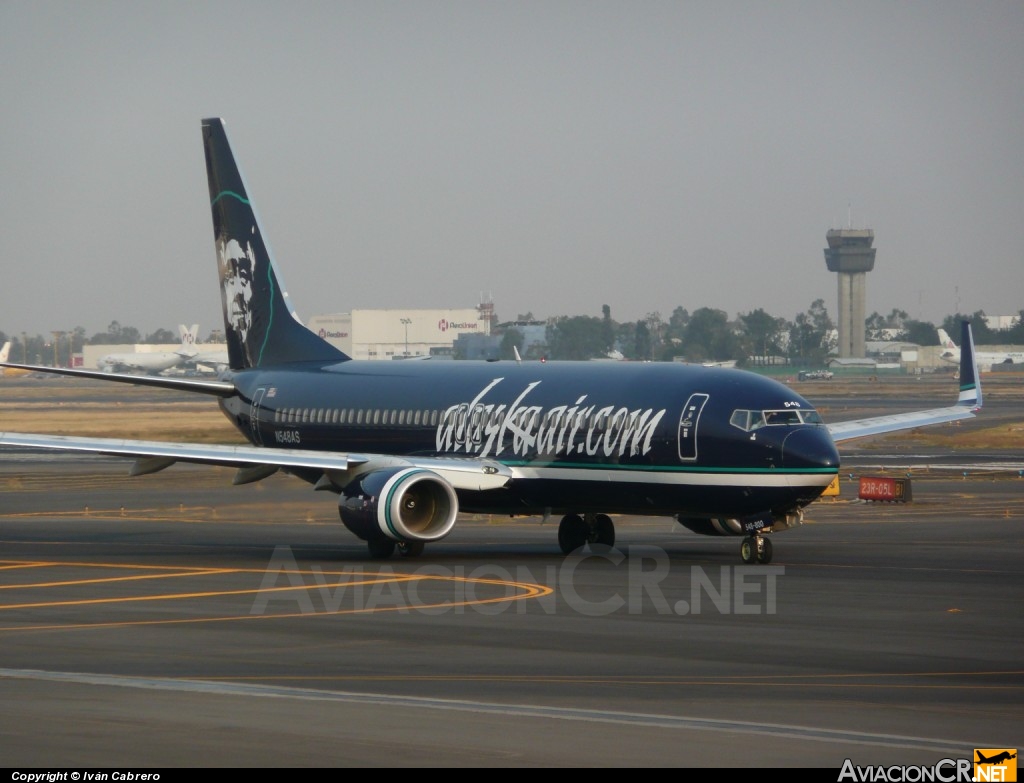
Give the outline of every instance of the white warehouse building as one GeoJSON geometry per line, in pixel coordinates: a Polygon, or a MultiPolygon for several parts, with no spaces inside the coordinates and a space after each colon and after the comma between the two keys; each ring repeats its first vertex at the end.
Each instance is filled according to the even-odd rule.
{"type": "Polygon", "coordinates": [[[460,335],[477,334],[490,335],[493,304],[485,303],[476,308],[452,309],[416,309],[354,310],[349,313],[331,314],[310,317],[307,327],[354,359],[369,360],[386,360],[433,356],[451,356],[454,342],[460,335]]]}

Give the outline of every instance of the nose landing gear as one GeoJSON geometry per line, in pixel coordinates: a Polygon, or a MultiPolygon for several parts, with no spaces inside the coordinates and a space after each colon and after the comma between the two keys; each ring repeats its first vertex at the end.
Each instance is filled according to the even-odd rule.
{"type": "Polygon", "coordinates": [[[742,561],[747,564],[766,564],[770,562],[772,558],[772,543],[768,538],[758,535],[744,538],[741,544],[740,551],[742,561]]]}

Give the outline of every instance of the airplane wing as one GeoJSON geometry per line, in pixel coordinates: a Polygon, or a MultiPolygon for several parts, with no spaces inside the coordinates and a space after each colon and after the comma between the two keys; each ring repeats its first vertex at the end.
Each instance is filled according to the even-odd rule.
{"type": "Polygon", "coordinates": [[[861,437],[909,429],[922,426],[938,424],[972,418],[975,416],[974,409],[957,405],[949,407],[899,414],[839,422],[828,425],[829,431],[836,443],[861,437]]]}
{"type": "MultiPolygon", "coordinates": [[[[353,469],[367,470],[388,467],[419,467],[442,475],[455,489],[474,490],[495,489],[505,485],[512,476],[511,469],[498,462],[489,459],[408,457],[374,454],[357,454],[248,446],[210,445],[64,436],[7,432],[0,434],[0,445],[102,454],[136,459],[129,474],[141,475],[161,470],[179,461],[239,468],[234,483],[245,483],[265,477],[280,469],[323,471],[325,475],[343,474],[353,469]]],[[[132,384],[182,390],[226,397],[236,393],[234,384],[227,381],[210,381],[111,373],[98,371],[25,365],[0,362],[0,366],[132,384]]]]}
{"type": "Polygon", "coordinates": [[[960,368],[960,392],[956,404],[947,407],[840,422],[828,425],[829,431],[836,443],[856,438],[973,418],[982,405],[982,394],[971,329],[969,321],[963,321],[960,368]]]}
{"type": "Polygon", "coordinates": [[[239,468],[239,473],[234,482],[239,484],[265,477],[277,470],[317,470],[326,473],[344,473],[354,468],[377,469],[387,467],[417,467],[432,471],[444,477],[455,489],[472,490],[498,489],[512,478],[512,469],[496,461],[486,459],[409,457],[391,455],[320,452],[250,446],[210,445],[1,432],[0,445],[91,453],[137,458],[129,473],[134,476],[157,472],[177,462],[206,464],[239,468]]]}
{"type": "MultiPolygon", "coordinates": [[[[455,489],[474,490],[495,489],[505,485],[512,477],[512,470],[498,462],[488,459],[408,457],[390,455],[325,452],[251,446],[212,445],[1,432],[0,445],[102,454],[136,459],[129,471],[131,475],[143,475],[161,470],[177,462],[198,463],[238,468],[234,483],[241,484],[263,478],[280,469],[321,471],[327,476],[343,474],[354,469],[367,470],[388,467],[419,467],[442,475],[455,489]]],[[[57,374],[204,393],[227,398],[237,392],[233,383],[226,381],[211,381],[111,373],[98,371],[26,365],[0,362],[0,366],[57,374]]]]}

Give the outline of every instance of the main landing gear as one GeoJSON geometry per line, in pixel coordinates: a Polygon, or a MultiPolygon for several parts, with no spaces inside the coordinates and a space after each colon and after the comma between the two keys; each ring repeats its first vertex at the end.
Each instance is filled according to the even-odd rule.
{"type": "Polygon", "coordinates": [[[741,544],[740,551],[742,561],[746,564],[766,564],[770,562],[772,558],[772,543],[768,538],[758,535],[744,538],[741,544]]]}
{"type": "Polygon", "coordinates": [[[609,549],[614,546],[615,538],[614,524],[609,516],[604,514],[588,514],[581,516],[577,514],[570,514],[563,517],[559,525],[558,536],[559,546],[564,554],[570,554],[588,543],[609,549]]]}
{"type": "Polygon", "coordinates": [[[386,559],[392,556],[396,550],[404,557],[417,557],[423,554],[425,546],[424,542],[418,541],[408,541],[396,542],[391,539],[384,538],[367,541],[370,557],[374,559],[386,559]]]}

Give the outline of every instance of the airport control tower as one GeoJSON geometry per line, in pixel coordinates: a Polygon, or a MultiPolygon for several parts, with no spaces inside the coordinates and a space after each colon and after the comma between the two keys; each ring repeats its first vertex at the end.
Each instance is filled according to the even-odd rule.
{"type": "Polygon", "coordinates": [[[829,247],[824,250],[828,271],[838,273],[839,341],[839,358],[865,357],[865,329],[866,273],[873,270],[876,250],[872,248],[874,236],[872,229],[830,229],[826,236],[829,247]]]}

